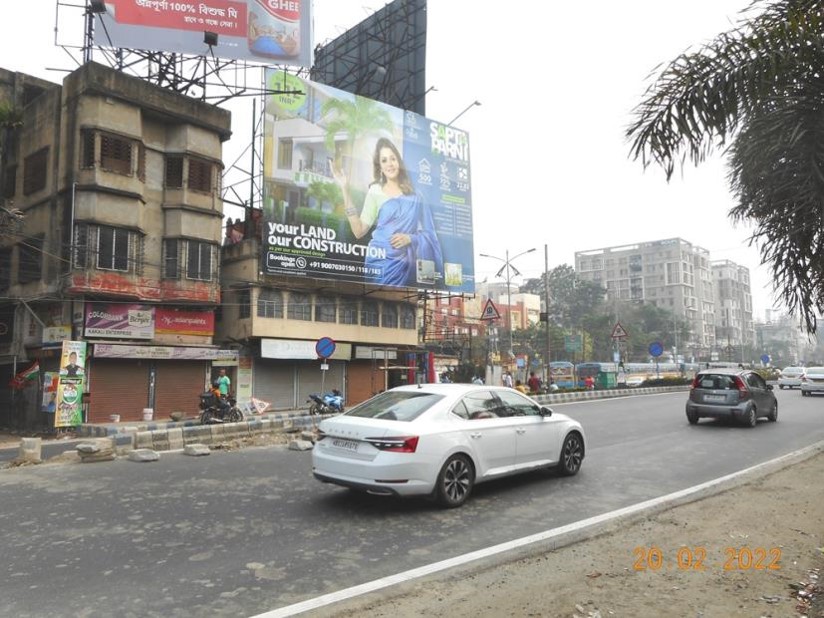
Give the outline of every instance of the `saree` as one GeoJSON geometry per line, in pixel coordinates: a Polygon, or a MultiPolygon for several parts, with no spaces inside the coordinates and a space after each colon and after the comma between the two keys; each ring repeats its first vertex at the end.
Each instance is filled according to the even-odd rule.
{"type": "Polygon", "coordinates": [[[372,251],[365,261],[366,280],[372,283],[395,286],[415,286],[419,283],[417,273],[419,260],[426,261],[434,263],[434,273],[443,273],[443,258],[440,244],[435,231],[431,210],[417,194],[409,194],[387,199],[380,207],[369,247],[379,250],[385,257],[374,255],[379,252],[372,251]],[[399,249],[391,247],[390,238],[398,232],[411,236],[411,244],[399,249]]]}

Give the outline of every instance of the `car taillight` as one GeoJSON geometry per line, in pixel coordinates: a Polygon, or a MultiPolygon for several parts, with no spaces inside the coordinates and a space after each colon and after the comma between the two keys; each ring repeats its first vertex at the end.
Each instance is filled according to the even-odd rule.
{"type": "Polygon", "coordinates": [[[694,389],[699,388],[700,381],[697,375],[693,379],[691,386],[691,389],[694,389]]]}
{"type": "Polygon", "coordinates": [[[739,393],[739,400],[746,400],[750,394],[748,389],[744,382],[740,376],[735,376],[734,381],[739,393]]]}
{"type": "Polygon", "coordinates": [[[398,437],[365,438],[365,441],[370,443],[377,449],[385,451],[405,453],[415,453],[418,444],[419,436],[400,436],[398,437]]]}

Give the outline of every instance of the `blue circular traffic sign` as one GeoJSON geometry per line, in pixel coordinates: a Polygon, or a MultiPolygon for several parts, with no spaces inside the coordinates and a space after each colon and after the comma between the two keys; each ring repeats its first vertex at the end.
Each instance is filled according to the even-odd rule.
{"type": "Polygon", "coordinates": [[[648,349],[651,356],[658,357],[662,355],[663,351],[663,345],[657,341],[650,344],[648,349]]]}
{"type": "Polygon", "coordinates": [[[770,363],[770,356],[767,354],[763,354],[761,357],[761,359],[762,363],[766,364],[770,363]]]}
{"type": "Polygon", "coordinates": [[[336,343],[331,337],[321,337],[316,343],[315,350],[318,357],[325,359],[330,357],[334,352],[336,348],[336,343]]]}

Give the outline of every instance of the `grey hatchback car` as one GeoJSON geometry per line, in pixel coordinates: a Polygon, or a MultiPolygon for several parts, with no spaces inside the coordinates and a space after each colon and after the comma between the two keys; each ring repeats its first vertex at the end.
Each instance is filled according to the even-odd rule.
{"type": "Polygon", "coordinates": [[[773,386],[768,384],[760,375],[751,370],[728,368],[716,368],[701,371],[696,374],[691,387],[686,405],[686,414],[689,423],[694,425],[702,418],[716,418],[736,420],[754,428],[759,417],[765,417],[772,422],[778,421],[778,403],[773,391],[773,386]]]}

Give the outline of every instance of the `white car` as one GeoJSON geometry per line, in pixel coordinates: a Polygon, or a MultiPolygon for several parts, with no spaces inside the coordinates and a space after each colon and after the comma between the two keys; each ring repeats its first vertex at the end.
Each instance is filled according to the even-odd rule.
{"type": "Polygon", "coordinates": [[[802,396],[810,396],[815,393],[824,393],[824,367],[818,366],[816,367],[806,367],[801,378],[801,390],[802,396]]]}
{"type": "Polygon", "coordinates": [[[477,483],[535,469],[555,467],[563,475],[571,476],[579,472],[585,453],[584,431],[577,421],[541,405],[511,388],[460,384],[423,384],[396,388],[380,394],[340,415],[320,422],[320,437],[312,452],[313,475],[319,480],[379,495],[410,496],[431,496],[447,507],[457,507],[464,503],[477,483]]]}
{"type": "Polygon", "coordinates": [[[779,373],[778,384],[780,389],[797,387],[801,387],[801,377],[804,372],[804,367],[786,367],[779,373]]]}

